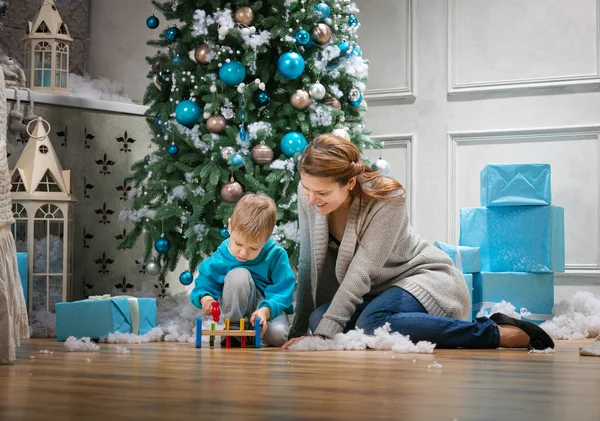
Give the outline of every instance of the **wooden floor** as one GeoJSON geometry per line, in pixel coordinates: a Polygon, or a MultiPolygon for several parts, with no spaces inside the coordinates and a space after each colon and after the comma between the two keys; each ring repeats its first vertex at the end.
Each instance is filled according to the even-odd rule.
{"type": "Polygon", "coordinates": [[[118,354],[115,345],[101,344],[100,353],[68,353],[62,344],[51,340],[26,340],[19,351],[19,360],[12,366],[0,366],[0,420],[190,420],[356,420],[369,421],[373,419],[466,421],[471,420],[559,420],[600,421],[600,358],[578,356],[578,347],[591,341],[558,342],[556,354],[529,354],[525,351],[498,350],[494,351],[440,350],[431,355],[411,355],[380,351],[316,352],[288,352],[275,349],[194,349],[192,345],[171,343],[127,345],[131,354],[118,354]],[[443,368],[427,368],[434,360],[442,364],[443,368]],[[40,354],[39,350],[51,350],[54,354],[40,354]]]}

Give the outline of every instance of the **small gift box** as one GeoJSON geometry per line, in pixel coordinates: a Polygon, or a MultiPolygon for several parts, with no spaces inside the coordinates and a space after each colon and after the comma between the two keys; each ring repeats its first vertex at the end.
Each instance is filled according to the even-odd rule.
{"type": "Polygon", "coordinates": [[[481,264],[480,251],[479,247],[458,246],[435,241],[434,245],[443,251],[451,257],[456,267],[465,274],[479,272],[481,271],[481,264]]]}
{"type": "Polygon", "coordinates": [[[551,205],[551,174],[550,165],[546,164],[489,164],[480,171],[480,198],[481,206],[493,207],[508,206],[538,206],[551,205]]]}

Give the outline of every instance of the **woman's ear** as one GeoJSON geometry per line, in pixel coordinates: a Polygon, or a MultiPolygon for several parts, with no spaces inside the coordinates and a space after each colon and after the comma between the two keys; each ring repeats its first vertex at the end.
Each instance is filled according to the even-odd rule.
{"type": "Polygon", "coordinates": [[[348,186],[349,190],[353,190],[356,185],[357,180],[356,177],[352,177],[348,182],[348,186]]]}

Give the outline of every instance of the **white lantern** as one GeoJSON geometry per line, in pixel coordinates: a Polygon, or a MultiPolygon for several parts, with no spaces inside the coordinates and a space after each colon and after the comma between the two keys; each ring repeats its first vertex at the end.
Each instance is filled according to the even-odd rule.
{"type": "Polygon", "coordinates": [[[28,22],[27,33],[24,38],[25,56],[25,72],[28,86],[31,90],[40,92],[67,95],[68,91],[69,53],[70,45],[73,40],[70,36],[67,26],[63,21],[56,7],[55,0],[44,0],[32,22],[28,22]]]}
{"type": "Polygon", "coordinates": [[[63,170],[49,138],[50,126],[45,120],[39,118],[30,122],[27,128],[30,138],[15,167],[11,172],[13,211],[16,221],[12,228],[18,251],[28,252],[29,313],[39,310],[54,311],[56,302],[71,300],[73,269],[72,249],[73,227],[73,203],[76,201],[71,191],[71,175],[69,170],[63,170]],[[32,124],[36,124],[32,132],[28,131],[32,124]]]}

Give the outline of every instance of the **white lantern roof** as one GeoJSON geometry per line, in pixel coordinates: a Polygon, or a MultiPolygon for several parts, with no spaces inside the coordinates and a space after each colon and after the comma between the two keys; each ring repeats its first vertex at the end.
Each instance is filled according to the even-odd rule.
{"type": "Polygon", "coordinates": [[[72,42],[73,40],[70,35],[67,25],[63,21],[58,11],[54,0],[44,0],[33,20],[28,23],[26,39],[46,39],[51,38],[68,42],[72,42]]]}
{"type": "Polygon", "coordinates": [[[63,170],[57,155],[48,136],[50,129],[48,124],[48,131],[44,125],[48,123],[40,117],[33,121],[36,125],[31,133],[30,138],[11,174],[12,192],[12,200],[63,201],[76,201],[71,191],[71,170],[63,170]]]}

